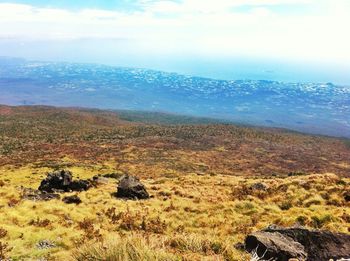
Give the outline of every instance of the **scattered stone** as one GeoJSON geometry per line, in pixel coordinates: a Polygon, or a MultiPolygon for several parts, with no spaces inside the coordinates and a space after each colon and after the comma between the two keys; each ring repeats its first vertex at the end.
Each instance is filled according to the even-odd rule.
{"type": "Polygon", "coordinates": [[[266,191],[269,189],[269,186],[263,183],[259,182],[258,183],[254,183],[253,186],[252,184],[250,188],[253,190],[257,190],[266,191]]]}
{"type": "Polygon", "coordinates": [[[72,195],[74,196],[67,196],[62,199],[63,202],[67,204],[80,204],[82,202],[80,198],[76,195],[72,195]]]}
{"type": "Polygon", "coordinates": [[[52,242],[49,240],[40,240],[36,245],[37,249],[44,250],[44,249],[48,249],[56,247],[56,244],[52,242]]]}
{"type": "Polygon", "coordinates": [[[41,191],[47,192],[51,193],[57,191],[61,192],[78,191],[83,191],[88,190],[91,186],[90,182],[86,180],[81,180],[73,181],[72,178],[72,173],[69,171],[63,170],[59,170],[61,171],[55,171],[51,173],[48,174],[46,178],[42,181],[38,189],[41,191]]]}
{"type": "Polygon", "coordinates": [[[309,230],[301,227],[287,228],[283,228],[276,226],[271,226],[266,229],[247,236],[245,243],[245,247],[248,252],[252,252],[256,250],[258,254],[261,258],[263,254],[265,259],[274,259],[278,261],[283,261],[292,258],[297,258],[306,259],[309,261],[319,261],[332,259],[336,260],[344,258],[350,258],[350,235],[339,233],[333,233],[329,231],[313,230],[309,230]]]}
{"type": "Polygon", "coordinates": [[[22,192],[21,197],[23,199],[35,201],[48,201],[54,199],[60,199],[60,195],[59,194],[51,193],[47,193],[36,190],[29,188],[22,188],[22,192]]]}
{"type": "Polygon", "coordinates": [[[133,199],[148,199],[149,195],[145,188],[145,186],[141,183],[137,177],[125,175],[119,182],[117,189],[116,197],[120,198],[133,199]]]}

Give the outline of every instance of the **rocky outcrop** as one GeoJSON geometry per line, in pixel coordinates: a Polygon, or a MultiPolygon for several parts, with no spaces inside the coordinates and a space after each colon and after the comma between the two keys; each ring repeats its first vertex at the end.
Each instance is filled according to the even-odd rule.
{"type": "Polygon", "coordinates": [[[131,199],[148,199],[149,195],[144,186],[137,177],[125,175],[119,182],[117,189],[116,197],[120,198],[131,199]]]}
{"type": "Polygon", "coordinates": [[[73,181],[72,178],[72,173],[69,171],[63,170],[59,170],[61,171],[56,171],[48,174],[46,178],[42,181],[38,189],[41,191],[51,193],[57,191],[63,192],[76,191],[83,191],[88,190],[91,186],[90,182],[86,180],[77,180],[73,181]]]}
{"type": "Polygon", "coordinates": [[[267,229],[248,235],[245,241],[245,247],[248,252],[256,251],[259,257],[262,257],[267,260],[272,259],[279,261],[287,261],[291,258],[296,258],[301,260],[320,261],[333,259],[350,258],[350,234],[334,233],[328,231],[310,230],[301,227],[289,228],[283,228],[275,226],[270,226],[267,229]]]}

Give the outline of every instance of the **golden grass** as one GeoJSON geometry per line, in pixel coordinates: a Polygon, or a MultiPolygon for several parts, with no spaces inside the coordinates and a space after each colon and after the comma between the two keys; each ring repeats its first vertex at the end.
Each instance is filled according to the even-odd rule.
{"type": "MultiPolygon", "coordinates": [[[[41,258],[52,260],[140,260],[140,255],[145,260],[250,260],[246,254],[234,248],[235,244],[243,241],[247,233],[263,228],[272,223],[285,226],[290,226],[299,223],[312,228],[319,228],[348,233],[350,229],[350,205],[343,200],[342,193],[349,189],[350,179],[340,178],[332,174],[300,176],[285,178],[250,178],[220,175],[184,174],[174,171],[169,172],[157,177],[142,180],[153,198],[142,201],[125,201],[114,198],[111,194],[116,191],[116,180],[110,178],[109,183],[78,194],[82,201],[81,205],[68,205],[59,200],[54,200],[47,202],[34,202],[20,199],[20,186],[36,188],[49,169],[28,166],[20,168],[2,168],[0,179],[4,183],[0,188],[0,233],[0,242],[9,244],[6,256],[16,260],[35,260],[41,258]],[[256,182],[262,182],[270,187],[268,191],[253,191],[248,188],[256,182]],[[55,247],[41,250],[36,246],[43,239],[54,243],[55,247]]],[[[98,173],[106,173],[110,171],[109,164],[104,164],[103,172],[100,165],[84,167],[78,166],[70,168],[75,177],[89,178],[98,173]]]]}

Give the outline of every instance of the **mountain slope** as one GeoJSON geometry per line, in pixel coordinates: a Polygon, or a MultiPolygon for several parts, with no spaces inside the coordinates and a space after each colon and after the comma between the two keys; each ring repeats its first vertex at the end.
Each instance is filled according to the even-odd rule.
{"type": "Polygon", "coordinates": [[[340,139],[305,135],[276,129],[247,127],[222,124],[194,124],[195,120],[189,120],[187,124],[179,124],[179,116],[166,115],[167,121],[177,123],[176,125],[160,125],[151,123],[160,121],[154,118],[147,124],[147,117],[140,122],[142,116],[139,112],[134,119],[131,111],[126,118],[124,113],[86,109],[60,108],[37,106],[26,106],[18,107],[0,106],[0,165],[16,164],[21,165],[32,164],[52,166],[65,166],[66,158],[89,164],[100,162],[113,162],[121,169],[127,172],[131,171],[141,176],[156,176],[171,171],[180,171],[184,173],[201,172],[219,173],[229,175],[270,175],[284,176],[290,173],[326,173],[331,172],[346,176],[350,174],[350,146],[340,139]]]}
{"type": "MultiPolygon", "coordinates": [[[[348,192],[350,185],[350,145],[343,139],[307,135],[278,129],[237,126],[229,124],[204,124],[209,119],[199,119],[163,114],[132,112],[115,112],[92,109],[72,108],[59,108],[44,106],[0,106],[0,259],[21,260],[128,260],[146,256],[150,260],[251,260],[250,256],[234,246],[243,241],[247,234],[273,224],[289,227],[299,223],[307,227],[346,233],[350,232],[348,192]],[[60,193],[50,201],[40,201],[35,191],[50,171],[64,169],[72,171],[74,180],[94,179],[93,186],[88,191],[60,193]],[[115,198],[118,179],[124,174],[137,176],[145,186],[151,197],[146,200],[127,200],[115,198]],[[81,204],[67,204],[66,196],[81,199],[81,204]]],[[[53,194],[43,194],[46,198],[53,194]]]]}

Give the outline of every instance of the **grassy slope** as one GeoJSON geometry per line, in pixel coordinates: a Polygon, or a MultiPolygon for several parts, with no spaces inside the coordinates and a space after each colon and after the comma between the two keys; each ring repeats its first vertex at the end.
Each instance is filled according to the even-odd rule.
{"type": "Polygon", "coordinates": [[[152,126],[136,123],[130,123],[109,112],[34,107],[30,108],[17,108],[1,107],[0,112],[1,151],[0,160],[0,243],[7,242],[11,250],[6,255],[19,260],[34,260],[44,257],[50,260],[74,259],[86,260],[93,255],[112,260],[138,260],[139,256],[153,260],[249,260],[246,255],[231,246],[241,241],[247,233],[274,223],[288,226],[298,222],[310,227],[346,232],[350,229],[350,205],[343,200],[342,193],[349,190],[350,180],[329,173],[336,173],[346,177],[349,172],[349,149],[341,140],[268,130],[221,125],[187,126],[152,126]],[[79,194],[83,202],[78,206],[67,205],[58,200],[47,202],[35,202],[20,200],[21,186],[37,188],[46,172],[61,166],[72,170],[75,177],[90,178],[96,173],[125,172],[140,176],[153,198],[138,202],[117,200],[111,196],[116,187],[116,181],[111,179],[109,183],[79,194]],[[270,188],[267,192],[251,192],[248,187],[258,180],[268,184],[270,188]],[[57,247],[41,250],[35,245],[43,239],[53,241],[57,247]],[[305,172],[302,176],[284,177],[290,171],[300,171],[305,172]]]}
{"type": "Polygon", "coordinates": [[[215,124],[205,125],[153,125],[131,122],[120,119],[117,113],[94,110],[59,109],[50,107],[7,107],[0,110],[0,133],[0,166],[11,164],[22,165],[31,164],[54,167],[65,166],[64,157],[69,157],[85,164],[90,164],[110,162],[118,169],[145,177],[159,175],[169,170],[180,171],[184,173],[201,172],[234,175],[285,175],[291,172],[324,173],[330,172],[344,176],[349,175],[350,150],[348,145],[342,140],[317,136],[311,136],[272,129],[263,129],[230,125],[215,124]]]}

